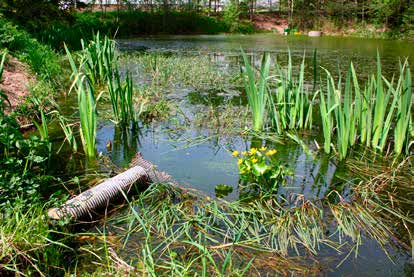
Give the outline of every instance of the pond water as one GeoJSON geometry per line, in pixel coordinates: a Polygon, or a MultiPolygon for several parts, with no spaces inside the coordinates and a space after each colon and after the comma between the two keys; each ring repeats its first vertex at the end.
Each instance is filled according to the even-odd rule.
{"type": "MultiPolygon", "coordinates": [[[[116,165],[126,167],[136,152],[140,151],[144,158],[156,164],[160,170],[168,172],[180,185],[195,189],[211,197],[215,198],[215,185],[224,184],[231,186],[234,190],[224,198],[228,200],[236,200],[244,193],[238,188],[239,179],[237,161],[230,153],[234,150],[243,151],[253,146],[257,147],[264,146],[277,149],[280,162],[293,170],[295,175],[290,181],[287,187],[280,189],[279,194],[295,193],[304,195],[309,199],[321,199],[334,189],[339,191],[346,197],[350,189],[342,185],[349,175],[344,168],[320,153],[316,154],[316,145],[313,141],[319,137],[318,132],[305,137],[304,140],[314,154],[310,154],[297,144],[291,141],[274,142],[267,140],[260,141],[246,137],[231,137],[215,134],[209,127],[187,128],[179,116],[133,130],[121,130],[109,122],[101,122],[98,132],[97,144],[98,152],[108,156],[116,165]],[[114,143],[110,152],[105,146],[110,139],[114,143]]],[[[253,57],[259,57],[263,51],[286,56],[289,48],[294,57],[300,58],[305,50],[309,58],[315,48],[318,52],[318,63],[334,71],[338,64],[343,71],[351,59],[359,72],[372,72],[375,67],[377,50],[381,57],[384,70],[390,74],[398,67],[398,59],[406,57],[414,65],[414,43],[381,40],[331,37],[311,38],[299,36],[284,37],[271,34],[258,35],[176,36],[146,37],[118,41],[121,51],[129,52],[140,51],[144,48],[148,51],[183,55],[207,55],[224,70],[236,70],[240,61],[240,46],[253,57]]],[[[356,258],[351,257],[338,268],[334,268],[338,262],[329,265],[332,269],[322,273],[328,276],[413,276],[413,271],[408,251],[390,247],[389,252],[392,262],[374,241],[367,240],[360,249],[360,256],[356,258]]],[[[185,113],[191,115],[200,112],[200,103],[193,104],[189,95],[198,93],[183,87],[181,91],[172,92],[169,98],[178,100],[185,113]]],[[[320,256],[328,256],[332,254],[328,251],[320,256]]],[[[123,65],[130,68],[132,64],[123,65]]]]}
{"type": "Polygon", "coordinates": [[[209,35],[187,36],[164,36],[146,37],[117,41],[122,51],[134,51],[138,49],[147,49],[151,51],[159,51],[177,53],[209,54],[219,62],[228,62],[240,56],[240,47],[248,53],[260,56],[264,52],[285,56],[289,49],[294,57],[302,57],[304,53],[311,59],[313,52],[316,48],[318,55],[318,63],[333,71],[339,66],[342,70],[346,70],[350,61],[354,63],[357,72],[362,74],[375,68],[377,51],[381,58],[384,71],[391,75],[398,67],[398,61],[408,58],[409,64],[414,64],[414,43],[410,42],[373,39],[332,37],[325,36],[313,38],[305,36],[283,36],[272,34],[258,34],[254,35],[209,35]]]}

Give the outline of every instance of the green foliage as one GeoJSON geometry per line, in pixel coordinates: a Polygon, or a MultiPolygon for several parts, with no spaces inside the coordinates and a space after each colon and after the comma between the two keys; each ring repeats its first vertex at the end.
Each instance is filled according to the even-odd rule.
{"type": "Polygon", "coordinates": [[[104,83],[111,78],[114,72],[114,66],[117,62],[115,54],[115,50],[116,46],[115,41],[110,39],[106,35],[102,40],[99,33],[99,32],[95,35],[94,35],[92,40],[86,45],[83,39],[81,40],[82,50],[80,54],[81,58],[82,66],[82,71],[86,74],[93,84],[100,84],[104,83]]]}
{"type": "MultiPolygon", "coordinates": [[[[108,89],[111,101],[115,122],[124,125],[128,126],[131,121],[135,123],[137,119],[135,114],[133,100],[134,93],[133,84],[130,74],[128,72],[124,82],[121,82],[121,78],[118,69],[116,69],[112,77],[108,79],[108,89]]],[[[143,109],[142,105],[140,109],[143,109]]]]}
{"type": "Polygon", "coordinates": [[[37,202],[31,202],[29,206],[19,198],[12,202],[0,207],[0,251],[0,275],[5,276],[12,276],[16,275],[25,276],[58,276],[62,274],[62,267],[64,252],[66,247],[61,242],[53,240],[53,231],[49,226],[49,222],[46,218],[44,209],[51,203],[45,205],[37,202]]]}
{"type": "Polygon", "coordinates": [[[11,201],[16,197],[19,196],[25,201],[39,198],[39,189],[50,181],[51,177],[44,175],[46,167],[45,163],[49,155],[49,148],[48,143],[41,141],[38,137],[32,136],[28,138],[24,138],[20,132],[19,127],[14,119],[3,115],[0,119],[0,197],[0,207],[11,201]]]}
{"type": "Polygon", "coordinates": [[[300,67],[298,80],[295,79],[293,69],[290,51],[289,50],[287,68],[283,69],[277,62],[276,65],[277,74],[274,78],[276,85],[275,93],[271,89],[269,92],[269,115],[271,119],[271,126],[276,130],[278,134],[282,134],[284,130],[307,129],[312,129],[313,115],[312,113],[313,103],[316,93],[311,100],[311,95],[305,88],[304,78],[305,68],[305,54],[303,57],[300,67]]]}
{"type": "Polygon", "coordinates": [[[393,78],[390,82],[381,74],[381,64],[378,56],[376,75],[372,74],[368,80],[363,91],[359,85],[357,75],[351,62],[343,87],[340,81],[336,84],[331,74],[326,70],[327,77],[326,86],[327,94],[320,92],[320,110],[325,141],[325,153],[330,153],[332,135],[336,133],[336,145],[335,149],[338,153],[340,159],[344,159],[348,154],[348,150],[358,142],[379,152],[383,152],[390,143],[394,145],[394,153],[399,156],[405,148],[405,153],[410,154],[409,146],[413,143],[410,134],[412,130],[412,105],[411,74],[407,61],[401,66],[396,85],[393,78]],[[392,141],[388,138],[393,128],[394,136],[392,141]]]}
{"type": "Polygon", "coordinates": [[[50,47],[40,43],[29,35],[26,31],[22,30],[7,20],[3,18],[0,13],[0,48],[5,48],[9,50],[12,55],[29,64],[30,67],[34,74],[35,74],[56,88],[61,85],[62,79],[61,80],[62,70],[59,61],[59,57],[50,47]]]}
{"type": "Polygon", "coordinates": [[[263,126],[266,122],[266,117],[265,117],[268,93],[268,86],[267,84],[270,66],[270,59],[268,55],[264,54],[262,58],[261,67],[259,71],[259,77],[257,82],[256,74],[255,70],[250,63],[246,55],[243,50],[241,50],[244,63],[243,74],[243,79],[248,100],[248,103],[251,110],[253,121],[253,129],[256,131],[262,131],[263,126]]]}
{"type": "Polygon", "coordinates": [[[94,159],[96,152],[96,147],[97,116],[96,101],[94,93],[95,88],[91,80],[83,72],[83,58],[82,58],[79,66],[77,66],[70,51],[65,47],[68,59],[72,69],[72,73],[73,83],[71,87],[75,89],[77,93],[79,117],[80,117],[80,134],[84,152],[89,159],[94,159]]]}
{"type": "Polygon", "coordinates": [[[234,32],[237,28],[238,27],[240,11],[239,11],[237,2],[235,1],[229,1],[226,5],[224,10],[223,19],[225,23],[229,26],[229,30],[230,32],[234,32]]]}
{"type": "Polygon", "coordinates": [[[240,179],[249,186],[254,185],[266,192],[276,192],[279,187],[286,184],[286,175],[292,175],[290,171],[280,164],[276,156],[276,150],[273,149],[269,150],[265,147],[258,149],[253,147],[248,151],[240,153],[237,151],[233,151],[233,156],[239,158],[238,161],[240,179]]]}

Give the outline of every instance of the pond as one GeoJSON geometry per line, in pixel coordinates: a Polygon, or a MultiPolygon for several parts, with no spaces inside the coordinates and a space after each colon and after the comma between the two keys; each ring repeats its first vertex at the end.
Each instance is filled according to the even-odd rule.
{"type": "MultiPolygon", "coordinates": [[[[307,147],[286,138],[272,137],[254,138],[248,135],[231,135],[202,123],[196,126],[193,122],[201,115],[213,111],[223,112],[223,107],[229,103],[236,107],[244,107],[247,101],[237,92],[237,88],[220,88],[208,87],[199,89],[183,84],[176,84],[172,82],[166,98],[178,106],[180,110],[169,118],[147,124],[139,123],[141,128],[122,130],[109,121],[100,122],[97,138],[97,150],[118,166],[126,167],[136,153],[141,152],[144,158],[157,165],[159,169],[168,173],[183,187],[194,189],[211,198],[216,198],[215,187],[219,184],[229,185],[233,190],[223,198],[228,202],[244,197],[246,192],[239,188],[239,175],[237,161],[231,154],[234,150],[245,151],[253,147],[259,148],[263,146],[276,149],[279,161],[294,173],[287,185],[279,189],[278,195],[303,195],[307,199],[316,201],[328,196],[332,190],[338,191],[346,199],[351,193],[351,188],[345,183],[352,175],[344,162],[339,162],[318,151],[317,141],[321,138],[320,130],[315,130],[300,137],[307,147]],[[112,141],[112,148],[108,149],[107,142],[112,141]]],[[[239,71],[241,61],[240,48],[241,46],[257,65],[260,61],[260,56],[265,51],[285,62],[289,48],[292,55],[294,63],[300,60],[305,52],[308,60],[312,61],[314,49],[317,49],[318,63],[331,71],[346,70],[351,60],[363,77],[366,72],[375,72],[377,50],[381,58],[385,75],[391,75],[398,67],[398,60],[405,57],[414,65],[414,43],[367,39],[330,37],[312,38],[300,36],[280,36],[272,34],[253,35],[181,36],[163,36],[118,40],[120,51],[128,54],[128,58],[123,60],[121,69],[130,71],[137,82],[143,84],[150,81],[133,57],[141,53],[157,53],[168,56],[206,57],[225,74],[235,74],[239,71]]],[[[320,252],[322,272],[323,276],[413,276],[413,267],[409,251],[396,245],[387,246],[388,256],[374,240],[366,239],[360,248],[358,257],[351,256],[340,264],[346,253],[327,262],[334,252],[323,246],[320,252]]]]}

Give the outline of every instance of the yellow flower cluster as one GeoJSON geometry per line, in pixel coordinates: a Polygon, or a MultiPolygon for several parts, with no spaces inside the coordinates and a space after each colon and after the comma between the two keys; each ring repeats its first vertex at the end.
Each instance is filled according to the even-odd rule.
{"type": "Polygon", "coordinates": [[[250,155],[254,155],[259,151],[255,148],[251,148],[249,151],[250,155]]]}
{"type": "MultiPolygon", "coordinates": [[[[259,151],[264,153],[265,151],[265,156],[271,156],[277,153],[277,151],[273,149],[266,151],[267,149],[267,147],[263,147],[265,146],[262,147],[258,149],[253,147],[248,151],[242,151],[241,153],[238,151],[233,151],[232,154],[233,157],[236,157],[248,155],[248,154],[253,156],[254,155],[255,155],[260,152],[259,151]]],[[[238,163],[241,164],[240,160],[240,158],[238,163]]]]}
{"type": "Polygon", "coordinates": [[[274,149],[268,151],[264,154],[267,156],[271,156],[277,153],[278,152],[274,149]]]}

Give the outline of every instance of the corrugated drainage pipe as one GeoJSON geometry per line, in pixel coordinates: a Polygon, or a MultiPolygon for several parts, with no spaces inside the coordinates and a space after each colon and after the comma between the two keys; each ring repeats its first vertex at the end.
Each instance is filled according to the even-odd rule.
{"type": "Polygon", "coordinates": [[[91,219],[94,218],[98,211],[109,206],[110,204],[114,204],[115,200],[120,198],[124,195],[128,194],[134,184],[147,185],[152,182],[175,182],[167,173],[157,171],[155,166],[151,163],[143,159],[140,153],[138,153],[131,163],[132,167],[124,172],[113,177],[96,186],[89,189],[72,199],[68,200],[65,204],[57,208],[53,208],[48,211],[48,217],[55,220],[70,218],[72,220],[87,218],[91,219]]]}

